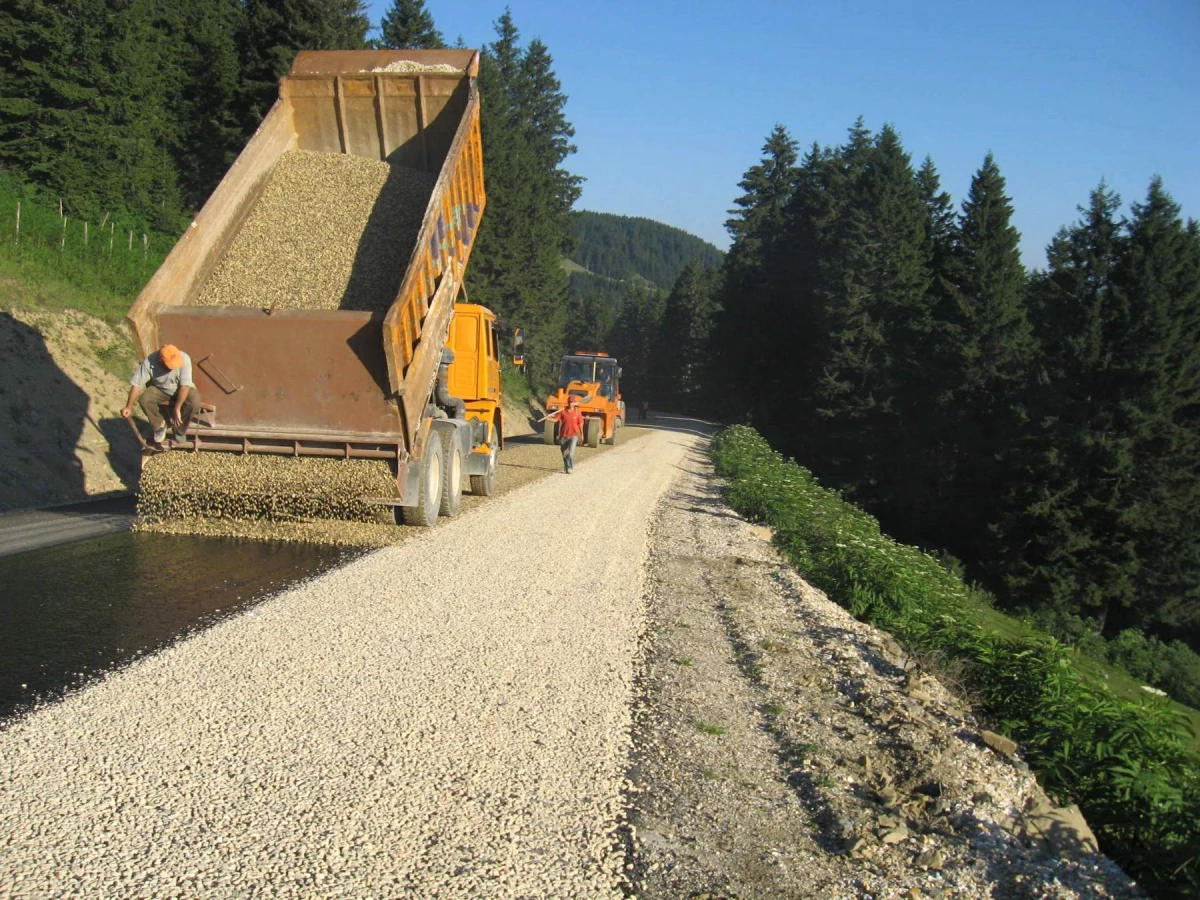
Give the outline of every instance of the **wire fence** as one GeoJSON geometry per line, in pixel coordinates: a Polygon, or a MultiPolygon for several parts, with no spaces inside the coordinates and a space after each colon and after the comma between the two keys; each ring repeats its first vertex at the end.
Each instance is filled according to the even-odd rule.
{"type": "Polygon", "coordinates": [[[6,260],[10,270],[29,275],[45,273],[61,279],[84,291],[99,291],[132,301],[160,265],[173,243],[173,238],[147,232],[107,213],[97,222],[71,218],[60,198],[56,206],[34,197],[14,182],[0,178],[0,259],[6,260]]]}

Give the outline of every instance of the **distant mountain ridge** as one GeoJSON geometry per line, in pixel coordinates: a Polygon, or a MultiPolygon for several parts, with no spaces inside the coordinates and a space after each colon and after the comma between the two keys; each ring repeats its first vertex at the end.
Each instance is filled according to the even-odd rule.
{"type": "MultiPolygon", "coordinates": [[[[710,243],[681,229],[651,219],[588,211],[576,211],[572,215],[578,247],[571,261],[594,276],[619,282],[641,279],[668,291],[688,262],[695,258],[707,267],[719,266],[723,258],[723,252],[710,243]]],[[[577,271],[572,274],[573,279],[587,276],[577,271]]]]}

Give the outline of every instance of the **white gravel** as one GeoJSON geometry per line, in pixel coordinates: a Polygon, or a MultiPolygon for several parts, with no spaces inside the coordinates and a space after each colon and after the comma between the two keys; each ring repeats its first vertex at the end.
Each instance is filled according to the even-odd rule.
{"type": "Polygon", "coordinates": [[[638,637],[645,624],[642,576],[650,514],[695,438],[658,431],[579,467],[574,475],[551,476],[401,545],[376,552],[112,676],[0,732],[0,896],[483,896],[620,897],[623,851],[618,843],[638,637]]]}

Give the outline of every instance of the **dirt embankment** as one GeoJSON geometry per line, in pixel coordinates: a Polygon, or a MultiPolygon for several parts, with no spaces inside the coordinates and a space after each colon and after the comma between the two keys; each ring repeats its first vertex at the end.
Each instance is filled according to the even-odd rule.
{"type": "Polygon", "coordinates": [[[0,449],[0,511],[51,505],[133,490],[139,468],[139,446],[118,413],[126,398],[127,378],[115,374],[133,366],[134,360],[128,336],[98,318],[77,311],[37,312],[21,309],[0,311],[0,449]]]}

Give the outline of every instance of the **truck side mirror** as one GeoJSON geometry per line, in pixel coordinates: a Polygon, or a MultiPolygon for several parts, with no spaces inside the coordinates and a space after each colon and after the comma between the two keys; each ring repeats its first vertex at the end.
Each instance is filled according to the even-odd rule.
{"type": "Polygon", "coordinates": [[[525,363],[523,349],[524,351],[524,328],[518,327],[513,330],[513,365],[521,369],[525,363]]]}

